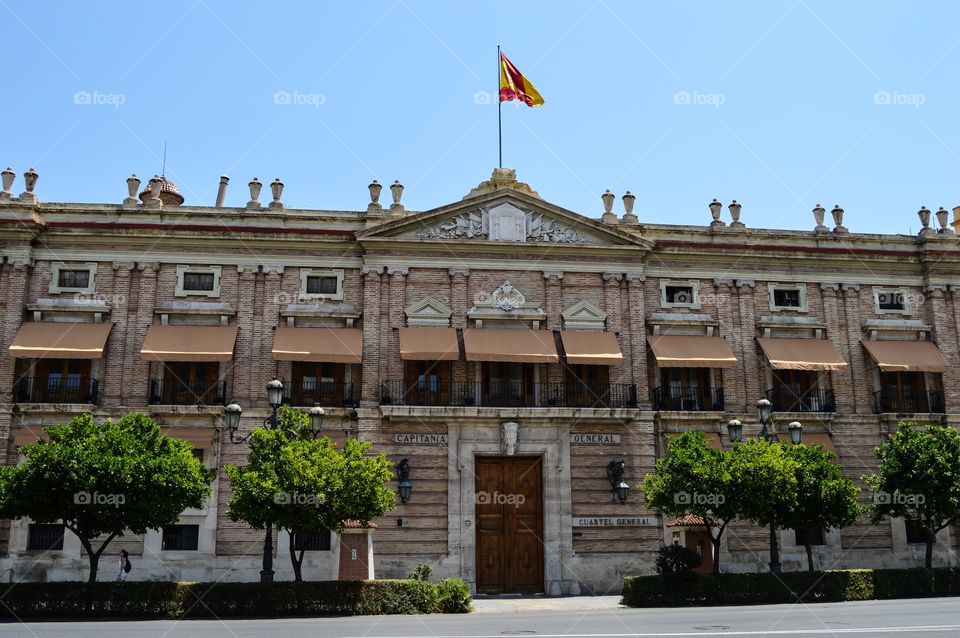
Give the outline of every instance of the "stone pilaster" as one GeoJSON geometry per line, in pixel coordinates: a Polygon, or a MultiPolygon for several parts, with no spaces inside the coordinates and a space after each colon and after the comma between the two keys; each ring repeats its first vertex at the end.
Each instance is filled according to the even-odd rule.
{"type": "MultiPolygon", "coordinates": [[[[452,310],[451,327],[461,329],[466,327],[466,311],[469,307],[467,298],[468,280],[470,273],[469,268],[462,267],[452,268],[448,269],[450,281],[450,306],[452,310]]],[[[472,364],[467,362],[455,361],[452,364],[452,380],[454,384],[467,382],[469,368],[472,364]]]]}
{"type": "Polygon", "coordinates": [[[128,383],[125,394],[130,406],[142,406],[148,404],[150,380],[150,362],[143,360],[139,354],[149,328],[154,322],[154,309],[156,305],[157,289],[157,281],[160,265],[156,262],[140,262],[137,267],[139,271],[139,280],[137,300],[136,323],[132,330],[128,324],[127,352],[135,354],[130,358],[132,374],[127,379],[134,380],[133,384],[128,383]]]}
{"type": "Polygon", "coordinates": [[[123,400],[125,381],[129,378],[125,369],[128,360],[139,358],[139,352],[132,352],[127,349],[128,342],[130,290],[131,276],[135,266],[135,262],[112,262],[113,280],[109,302],[112,312],[102,320],[106,322],[112,322],[113,326],[104,356],[100,361],[100,388],[101,406],[114,407],[120,406],[123,400]]]}
{"type": "MultiPolygon", "coordinates": [[[[233,369],[236,373],[231,375],[227,382],[233,387],[228,389],[228,394],[233,396],[233,400],[245,405],[265,405],[263,394],[265,390],[261,392],[254,374],[250,374],[257,359],[255,348],[255,335],[254,310],[256,306],[256,274],[259,267],[251,265],[242,265],[237,267],[238,272],[236,321],[239,330],[234,352],[233,369]]],[[[256,334],[256,341],[259,342],[260,336],[256,334]]]]}
{"type": "MultiPolygon", "coordinates": [[[[840,309],[838,302],[838,293],[840,289],[840,284],[820,284],[823,306],[824,320],[827,326],[827,338],[832,341],[849,365],[851,346],[849,340],[849,325],[847,335],[841,333],[840,309]]],[[[830,372],[831,380],[831,386],[834,392],[837,405],[837,412],[848,413],[853,409],[854,399],[852,370],[848,367],[847,371],[830,372]]]]}
{"type": "Polygon", "coordinates": [[[630,339],[629,362],[632,381],[636,387],[638,402],[639,406],[645,409],[650,409],[650,390],[647,369],[645,313],[644,285],[645,275],[637,273],[627,273],[626,276],[629,304],[628,322],[630,339]]]}
{"type": "Polygon", "coordinates": [[[740,312],[740,349],[742,356],[740,363],[743,382],[743,403],[739,405],[726,405],[727,410],[747,413],[751,413],[756,401],[764,397],[766,392],[765,369],[761,360],[762,354],[758,352],[755,299],[755,280],[739,280],[735,282],[737,287],[740,312]]]}
{"type": "Polygon", "coordinates": [[[958,368],[960,364],[955,336],[951,333],[950,324],[946,319],[951,314],[947,312],[946,292],[947,286],[942,284],[928,284],[925,288],[925,296],[929,309],[930,323],[932,327],[932,337],[938,348],[950,366],[949,370],[943,373],[942,378],[946,413],[954,413],[960,410],[960,393],[958,368]]]}
{"type": "Polygon", "coordinates": [[[404,309],[406,305],[406,278],[409,272],[407,267],[392,267],[387,269],[387,273],[390,277],[390,291],[388,311],[388,323],[389,329],[386,335],[386,350],[381,352],[381,358],[385,358],[387,363],[387,379],[393,381],[404,378],[403,364],[399,354],[399,328],[404,327],[404,309]]]}
{"type": "MultiPolygon", "coordinates": [[[[616,334],[622,350],[626,341],[622,333],[621,290],[623,273],[606,272],[601,275],[604,283],[604,310],[607,314],[605,330],[616,334]]],[[[610,384],[622,384],[629,375],[626,373],[625,366],[609,366],[610,384]]]]}
{"type": "Polygon", "coordinates": [[[263,266],[264,279],[263,288],[263,300],[262,304],[263,312],[260,322],[262,338],[260,359],[261,365],[259,383],[264,386],[277,373],[277,362],[273,360],[272,354],[273,342],[280,319],[280,311],[285,304],[286,298],[281,293],[281,286],[284,270],[284,266],[263,266]]]}
{"type": "Polygon", "coordinates": [[[363,322],[363,349],[361,406],[370,407],[379,405],[380,371],[380,324],[381,268],[364,267],[363,271],[364,291],[364,307],[370,311],[364,313],[363,322]]]}
{"type": "Polygon", "coordinates": [[[744,404],[743,388],[739,381],[742,374],[742,340],[735,325],[733,315],[733,306],[731,295],[734,280],[727,278],[716,278],[714,282],[719,337],[724,339],[731,348],[738,360],[738,366],[731,368],[720,368],[721,381],[719,385],[723,388],[724,407],[738,406],[744,404]]]}
{"type": "Polygon", "coordinates": [[[860,344],[861,336],[861,294],[860,285],[856,283],[845,283],[840,285],[844,294],[844,305],[846,317],[848,348],[848,359],[849,369],[844,373],[833,373],[834,383],[841,375],[846,374],[851,383],[850,391],[853,399],[852,406],[852,413],[872,414],[872,402],[874,389],[872,379],[868,374],[868,366],[862,345],[860,344]]]}
{"type": "MultiPolygon", "coordinates": [[[[550,331],[562,330],[563,326],[561,317],[562,309],[562,285],[563,273],[558,271],[543,271],[545,308],[547,315],[545,328],[550,331]]],[[[540,365],[540,380],[552,383],[558,383],[563,381],[566,364],[565,358],[560,359],[561,366],[551,366],[540,365]]]]}

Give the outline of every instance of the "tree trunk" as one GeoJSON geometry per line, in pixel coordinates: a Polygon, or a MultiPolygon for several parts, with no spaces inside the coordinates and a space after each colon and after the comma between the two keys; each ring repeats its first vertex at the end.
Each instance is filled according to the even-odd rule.
{"type": "Polygon", "coordinates": [[[932,561],[933,549],[935,538],[934,534],[928,531],[927,535],[925,557],[925,566],[928,570],[932,568],[932,561]]]}
{"type": "Polygon", "coordinates": [[[93,552],[89,543],[84,543],[85,549],[87,550],[89,561],[89,566],[88,583],[92,583],[97,582],[98,566],[100,554],[93,552]]]}
{"type": "Polygon", "coordinates": [[[809,544],[805,544],[805,546],[808,562],[808,571],[813,573],[814,569],[813,562],[812,546],[809,544]]]}
{"type": "Polygon", "coordinates": [[[292,531],[289,532],[290,540],[289,552],[294,575],[295,582],[302,582],[302,563],[304,555],[304,551],[299,551],[299,558],[295,549],[296,543],[296,533],[292,531]]]}
{"type": "Polygon", "coordinates": [[[779,537],[777,528],[775,524],[771,522],[770,527],[770,571],[773,573],[782,573],[782,566],[780,559],[779,537]]]}

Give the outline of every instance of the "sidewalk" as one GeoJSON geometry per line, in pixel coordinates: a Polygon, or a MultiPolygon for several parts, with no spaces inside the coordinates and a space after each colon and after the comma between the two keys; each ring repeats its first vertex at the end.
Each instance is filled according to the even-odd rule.
{"type": "Polygon", "coordinates": [[[580,611],[606,611],[625,608],[619,605],[620,595],[597,596],[588,596],[553,597],[540,596],[518,597],[500,597],[480,598],[474,599],[474,613],[511,613],[541,611],[575,612],[580,611]]]}

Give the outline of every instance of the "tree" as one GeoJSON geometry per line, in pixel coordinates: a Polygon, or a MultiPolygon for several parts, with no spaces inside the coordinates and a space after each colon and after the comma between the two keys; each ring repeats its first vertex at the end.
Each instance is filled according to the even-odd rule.
{"type": "Polygon", "coordinates": [[[922,430],[914,428],[911,422],[901,422],[898,432],[875,449],[879,462],[877,474],[862,477],[873,493],[872,519],[876,524],[885,516],[903,517],[917,521],[926,533],[925,568],[931,568],[933,548],[936,533],[951,525],[960,525],[960,434],[953,428],[931,425],[922,430]]]}
{"type": "Polygon", "coordinates": [[[0,475],[0,516],[7,518],[29,518],[38,523],[61,523],[78,537],[89,558],[89,583],[96,580],[100,556],[113,539],[128,532],[136,534],[176,523],[184,508],[201,508],[209,494],[214,472],[206,470],[194,456],[190,443],[163,435],[157,423],[147,415],[135,413],[97,425],[90,414],[80,415],[67,424],[45,427],[48,439],[20,448],[26,460],[22,465],[6,467],[0,475]],[[105,534],[105,539],[95,548],[94,541],[105,534]]]}
{"type": "Polygon", "coordinates": [[[806,445],[802,444],[787,447],[788,457],[796,462],[797,494],[796,505],[788,518],[789,527],[799,530],[806,530],[805,545],[809,571],[813,571],[813,557],[809,531],[815,529],[839,529],[855,523],[863,512],[858,502],[859,488],[843,474],[834,454],[817,445],[806,445]]]}
{"type": "Polygon", "coordinates": [[[391,466],[384,455],[367,455],[370,445],[349,438],[338,451],[328,437],[313,439],[309,433],[307,413],[284,407],[279,416],[280,430],[257,429],[250,435],[251,449],[247,466],[226,466],[232,492],[229,502],[229,515],[232,520],[245,522],[255,529],[265,529],[268,523],[288,532],[290,539],[289,552],[296,582],[302,580],[303,544],[298,551],[297,539],[324,530],[340,532],[347,521],[354,520],[365,523],[383,514],[395,504],[394,494],[385,486],[391,475],[391,466]]]}
{"type": "Polygon", "coordinates": [[[639,487],[644,492],[647,505],[659,514],[679,516],[692,514],[700,517],[713,545],[713,574],[720,574],[720,546],[722,537],[729,523],[739,516],[743,492],[738,489],[729,465],[730,454],[718,449],[710,448],[704,433],[697,431],[689,431],[668,439],[668,455],[657,460],[654,473],[647,474],[639,487]]]}
{"type": "Polygon", "coordinates": [[[737,484],[737,488],[743,496],[741,515],[755,524],[768,526],[770,530],[770,570],[776,573],[781,568],[778,530],[791,526],[791,514],[797,505],[797,462],[790,457],[784,445],[760,439],[753,439],[736,445],[731,453],[730,470],[737,484]]]}

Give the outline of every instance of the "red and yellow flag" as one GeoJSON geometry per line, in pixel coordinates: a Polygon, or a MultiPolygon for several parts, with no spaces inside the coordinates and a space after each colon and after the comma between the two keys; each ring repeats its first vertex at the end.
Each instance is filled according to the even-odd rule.
{"type": "Polygon", "coordinates": [[[500,102],[516,100],[524,102],[527,106],[534,107],[542,105],[545,101],[530,81],[524,77],[506,56],[501,51],[500,56],[500,85],[499,90],[500,102]]]}

